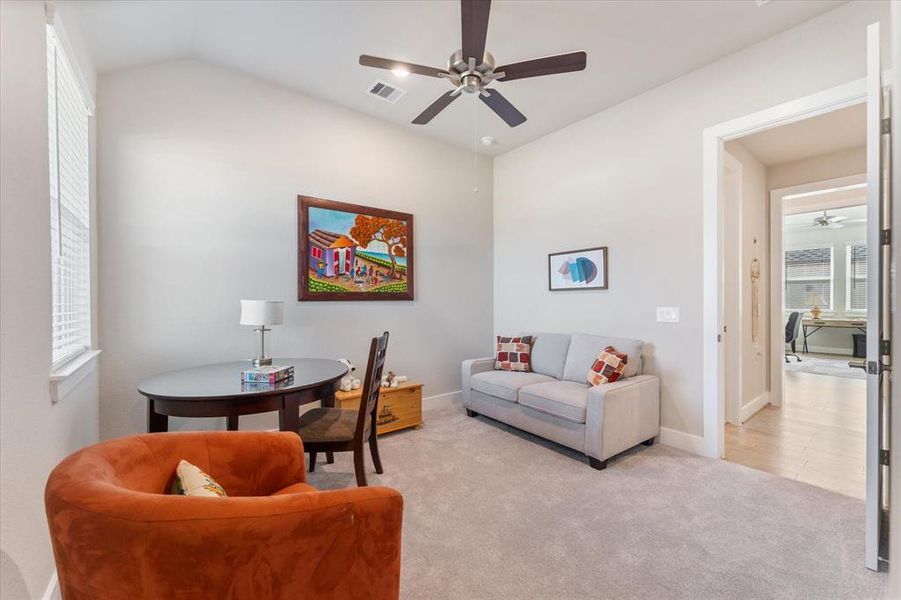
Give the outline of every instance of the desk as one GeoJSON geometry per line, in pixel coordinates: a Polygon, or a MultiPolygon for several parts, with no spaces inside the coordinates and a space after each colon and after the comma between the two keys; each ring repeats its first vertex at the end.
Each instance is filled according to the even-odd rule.
{"type": "Polygon", "coordinates": [[[865,333],[867,324],[866,319],[829,318],[821,318],[819,319],[809,318],[802,319],[803,339],[803,352],[808,354],[808,337],[823,328],[836,328],[855,329],[865,333]]]}
{"type": "Polygon", "coordinates": [[[334,406],[335,392],[341,378],[347,373],[347,367],[338,361],[321,359],[289,358],[275,358],[273,365],[290,365],[294,367],[294,378],[275,384],[244,384],[241,380],[241,371],[252,367],[249,360],[201,366],[165,373],[140,383],[138,390],[148,401],[148,432],[164,432],[168,430],[168,417],[227,417],[227,430],[237,430],[239,415],[279,411],[279,430],[284,431],[297,431],[299,427],[299,406],[320,400],[326,406],[334,406]]]}

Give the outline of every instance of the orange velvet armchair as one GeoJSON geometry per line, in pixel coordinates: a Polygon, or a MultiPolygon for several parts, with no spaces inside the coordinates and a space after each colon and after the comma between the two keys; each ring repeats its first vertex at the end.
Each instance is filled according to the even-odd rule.
{"type": "Polygon", "coordinates": [[[148,434],[117,439],[82,449],[61,462],[50,475],[44,496],[62,596],[65,600],[180,598],[289,599],[348,598],[387,599],[399,597],[399,585],[403,499],[397,491],[382,486],[320,491],[306,484],[302,443],[294,432],[188,432],[148,434]],[[193,463],[216,479],[229,494],[229,498],[191,497],[166,494],[181,458],[193,463]]]}

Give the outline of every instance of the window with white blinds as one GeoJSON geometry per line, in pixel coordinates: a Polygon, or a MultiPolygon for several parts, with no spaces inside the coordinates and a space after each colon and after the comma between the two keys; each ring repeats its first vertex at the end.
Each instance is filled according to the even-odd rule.
{"type": "Polygon", "coordinates": [[[867,247],[865,242],[853,243],[847,247],[848,263],[846,304],[849,311],[867,311],[867,247]]]}
{"type": "Polygon", "coordinates": [[[48,105],[52,260],[52,359],[54,367],[63,364],[91,346],[90,253],[89,138],[89,112],[74,68],[51,26],[47,26],[48,105]]]}
{"type": "Polygon", "coordinates": [[[833,250],[831,246],[789,250],[785,251],[785,308],[791,310],[809,310],[815,303],[822,309],[828,311],[833,310],[833,250]]]}

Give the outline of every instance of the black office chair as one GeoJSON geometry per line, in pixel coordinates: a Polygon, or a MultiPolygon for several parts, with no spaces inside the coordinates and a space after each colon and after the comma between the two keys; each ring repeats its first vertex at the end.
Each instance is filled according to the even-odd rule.
{"type": "Polygon", "coordinates": [[[785,343],[791,345],[791,352],[785,352],[785,360],[787,364],[789,361],[789,357],[792,356],[796,358],[799,363],[801,359],[796,350],[796,341],[799,337],[802,323],[801,314],[800,312],[791,312],[785,327],[785,343]]]}

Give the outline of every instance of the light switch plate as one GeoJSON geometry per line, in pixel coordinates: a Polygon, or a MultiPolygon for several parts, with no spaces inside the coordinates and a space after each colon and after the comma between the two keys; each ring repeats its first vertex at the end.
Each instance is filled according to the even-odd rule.
{"type": "Polygon", "coordinates": [[[665,323],[678,323],[680,319],[680,311],[679,307],[657,307],[657,321],[665,323]]]}

